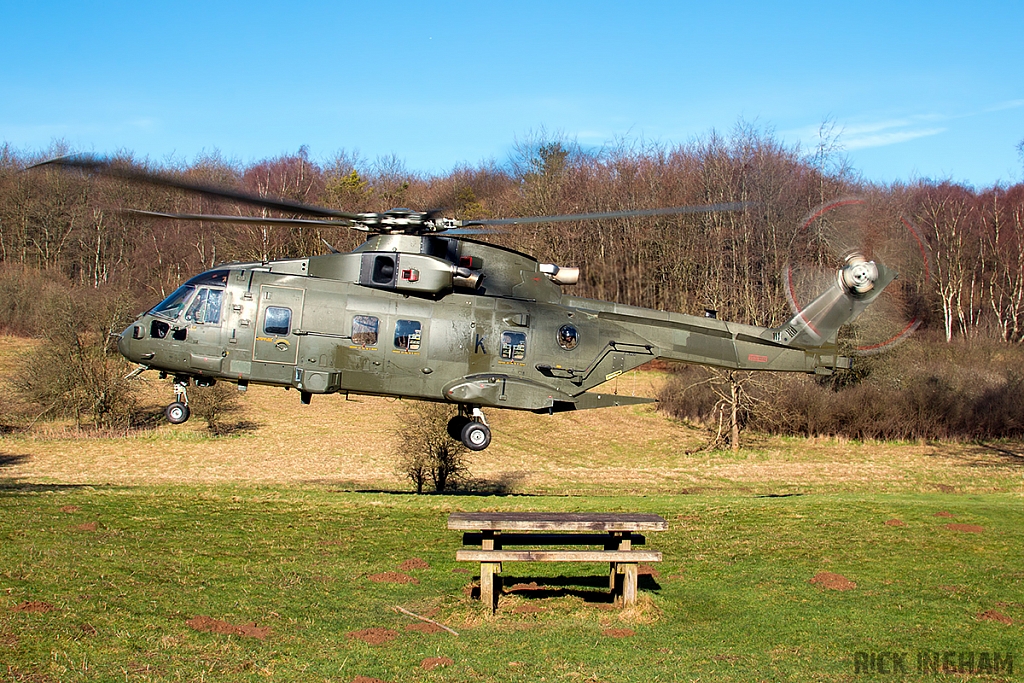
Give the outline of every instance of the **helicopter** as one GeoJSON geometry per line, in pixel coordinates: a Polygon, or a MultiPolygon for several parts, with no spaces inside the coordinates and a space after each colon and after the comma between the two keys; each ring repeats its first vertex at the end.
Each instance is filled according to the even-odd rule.
{"type": "Polygon", "coordinates": [[[379,213],[352,213],[197,183],[118,165],[102,158],[76,155],[41,163],[187,191],[304,217],[290,218],[129,211],[146,218],[292,226],[346,227],[368,233],[366,241],[352,251],[260,262],[224,264],[192,277],[162,301],[141,315],[120,334],[116,345],[123,356],[138,365],[133,375],[152,369],[173,380],[174,399],[164,411],[174,425],[189,420],[188,388],[228,380],[244,392],[250,384],[295,388],[305,405],[315,396],[335,393],[389,396],[455,404],[459,410],[447,425],[449,434],[475,452],[489,447],[492,435],[483,409],[513,409],[543,414],[654,402],[651,398],[600,392],[601,384],[655,359],[734,369],[824,374],[852,367],[851,358],[838,353],[838,328],[855,320],[897,276],[897,272],[854,251],[841,259],[827,288],[778,328],[724,322],[710,314],[702,317],[577,297],[563,290],[578,282],[580,269],[541,261],[512,249],[473,239],[473,235],[522,224],[742,210],[742,203],[504,219],[456,220],[402,207],[379,213]]]}

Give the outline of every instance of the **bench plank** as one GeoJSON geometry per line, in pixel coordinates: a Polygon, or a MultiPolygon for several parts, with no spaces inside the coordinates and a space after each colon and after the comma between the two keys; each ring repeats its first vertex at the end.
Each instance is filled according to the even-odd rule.
{"type": "Polygon", "coordinates": [[[639,550],[619,551],[558,551],[536,550],[464,550],[457,550],[456,557],[457,561],[498,562],[512,561],[537,562],[614,562],[619,563],[658,562],[662,561],[662,553],[658,551],[639,550]]]}
{"type": "Polygon", "coordinates": [[[461,512],[450,514],[448,518],[448,528],[453,530],[476,531],[488,530],[531,531],[662,531],[668,528],[667,522],[660,515],[633,513],[548,513],[526,512],[500,512],[470,513],[461,512]]]}

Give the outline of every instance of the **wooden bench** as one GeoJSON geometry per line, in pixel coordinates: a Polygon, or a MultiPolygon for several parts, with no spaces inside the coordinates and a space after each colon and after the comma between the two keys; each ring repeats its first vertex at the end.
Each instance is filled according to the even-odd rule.
{"type": "Polygon", "coordinates": [[[565,513],[501,512],[497,513],[451,513],[448,519],[448,529],[465,531],[462,544],[481,548],[458,550],[456,560],[480,562],[480,598],[493,612],[496,608],[503,562],[609,562],[609,586],[614,599],[627,606],[636,603],[639,563],[662,561],[662,552],[634,549],[634,545],[643,545],[647,540],[639,533],[667,530],[667,522],[659,515],[626,513],[565,513]],[[602,546],[602,550],[575,550],[534,548],[510,550],[508,546],[602,546]]]}

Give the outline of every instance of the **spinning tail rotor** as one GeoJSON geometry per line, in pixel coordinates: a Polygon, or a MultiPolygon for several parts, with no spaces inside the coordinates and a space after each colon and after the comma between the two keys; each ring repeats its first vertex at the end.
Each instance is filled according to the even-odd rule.
{"type": "Polygon", "coordinates": [[[834,325],[834,311],[843,310],[846,317],[842,341],[852,347],[849,352],[860,356],[876,354],[892,347],[909,337],[923,322],[922,293],[930,279],[930,255],[922,235],[909,220],[888,207],[875,205],[863,198],[844,198],[821,205],[809,213],[795,235],[783,275],[783,284],[793,317],[783,329],[788,330],[791,343],[817,345],[837,343],[839,326],[834,325]],[[843,265],[836,271],[829,265],[838,261],[843,265]],[[825,293],[812,300],[811,293],[818,293],[827,287],[825,293]]]}

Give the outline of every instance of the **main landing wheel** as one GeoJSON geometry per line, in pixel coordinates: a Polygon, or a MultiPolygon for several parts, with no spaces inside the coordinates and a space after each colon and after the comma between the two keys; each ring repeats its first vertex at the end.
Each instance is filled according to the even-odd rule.
{"type": "Polygon", "coordinates": [[[471,421],[463,427],[461,434],[461,440],[464,445],[471,450],[476,451],[480,451],[486,449],[489,445],[491,441],[491,433],[489,427],[481,422],[471,421]]]}
{"type": "Polygon", "coordinates": [[[171,424],[180,424],[186,422],[190,416],[190,410],[187,405],[179,401],[175,401],[167,406],[165,410],[165,415],[171,424]]]}

